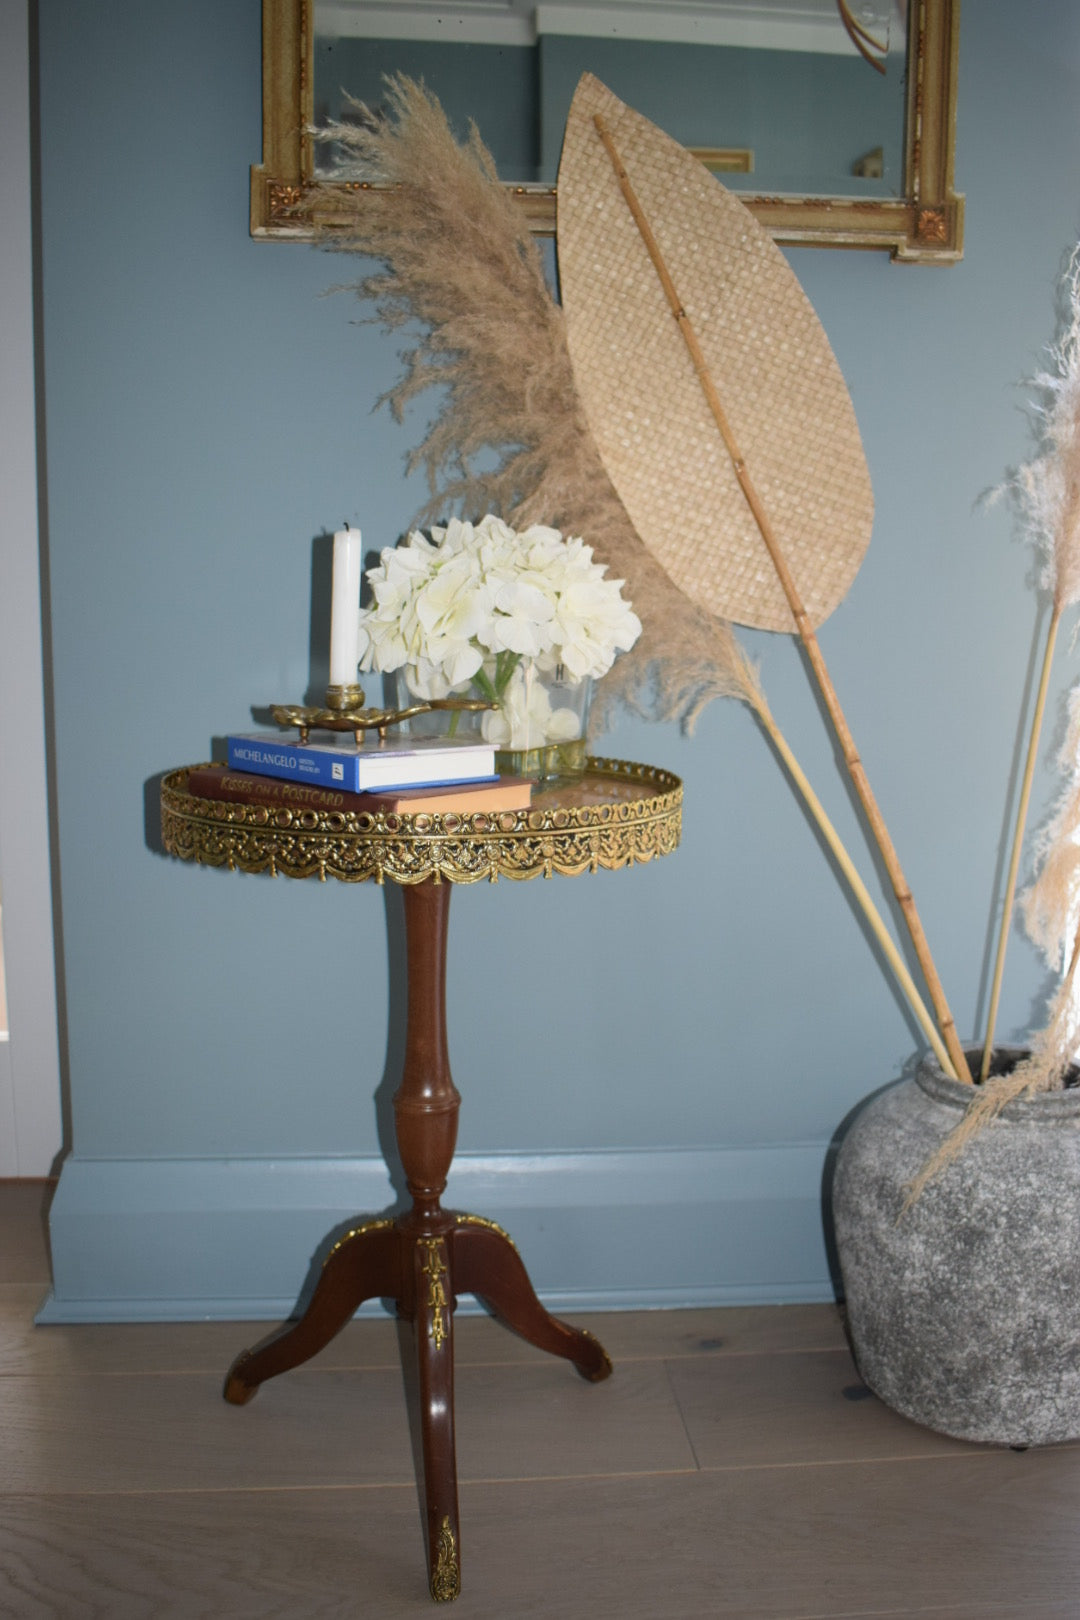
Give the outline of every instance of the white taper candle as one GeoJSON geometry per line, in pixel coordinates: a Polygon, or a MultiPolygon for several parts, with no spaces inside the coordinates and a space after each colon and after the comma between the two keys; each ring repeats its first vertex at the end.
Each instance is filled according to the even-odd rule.
{"type": "Polygon", "coordinates": [[[359,651],[359,607],[362,549],[360,530],[346,529],[334,534],[329,665],[329,685],[343,686],[356,683],[359,651]]]}

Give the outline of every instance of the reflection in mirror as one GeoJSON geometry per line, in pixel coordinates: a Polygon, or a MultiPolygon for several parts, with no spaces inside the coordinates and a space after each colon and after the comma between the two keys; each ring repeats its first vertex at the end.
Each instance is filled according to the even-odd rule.
{"type": "MultiPolygon", "coordinates": [[[[531,4],[523,0],[467,0],[447,6],[431,0],[316,0],[314,15],[314,120],[317,125],[353,116],[350,99],[378,112],[386,75],[401,71],[433,90],[460,136],[474,119],[504,181],[517,185],[554,184],[567,114],[580,74],[590,71],[631,106],[699,155],[736,190],[899,198],[903,179],[906,37],[902,0],[657,0],[592,0],[588,3],[531,4]]],[[[339,173],[333,146],[316,146],[317,172],[330,179],[339,173]]]]}

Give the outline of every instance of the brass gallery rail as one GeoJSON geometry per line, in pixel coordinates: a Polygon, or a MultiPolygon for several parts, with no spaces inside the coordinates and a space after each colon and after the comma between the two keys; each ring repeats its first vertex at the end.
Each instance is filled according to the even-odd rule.
{"type": "Polygon", "coordinates": [[[428,879],[465,883],[504,876],[519,879],[622,868],[673,852],[681,834],[682,784],[674,774],[644,765],[608,759],[589,759],[585,774],[577,781],[538,788],[528,810],[492,813],[396,815],[221,802],[187,792],[187,767],[173,771],[163,780],[161,796],[163,842],[168,853],[204,864],[277,875],[414,884],[428,879]]]}

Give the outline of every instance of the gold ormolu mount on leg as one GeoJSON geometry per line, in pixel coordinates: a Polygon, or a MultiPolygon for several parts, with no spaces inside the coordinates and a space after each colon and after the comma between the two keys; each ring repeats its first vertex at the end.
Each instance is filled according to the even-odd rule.
{"type": "Polygon", "coordinates": [[[430,1593],[435,1602],[447,1602],[455,1600],[460,1592],[460,1569],[455,1538],[450,1523],[449,1516],[444,1516],[439,1532],[436,1556],[430,1579],[430,1593]]]}
{"type": "Polygon", "coordinates": [[[380,741],[384,740],[388,728],[418,715],[434,711],[481,711],[496,708],[495,704],[483,699],[449,698],[420,701],[402,709],[363,708],[364,692],[357,683],[341,686],[328,686],[326,690],[326,706],[322,708],[303,705],[274,705],[271,711],[274,719],[281,727],[298,727],[301,744],[306,744],[311,729],[353,732],[357,745],[362,744],[366,730],[376,730],[380,741]]]}

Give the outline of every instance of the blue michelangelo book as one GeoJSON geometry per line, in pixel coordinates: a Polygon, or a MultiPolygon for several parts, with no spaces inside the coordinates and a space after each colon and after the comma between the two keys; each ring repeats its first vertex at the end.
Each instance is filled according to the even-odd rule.
{"type": "Polygon", "coordinates": [[[227,738],[227,761],[232,770],[357,792],[490,780],[496,777],[494,746],[471,739],[457,741],[443,737],[414,739],[389,738],[381,743],[373,735],[361,745],[332,733],[320,734],[333,740],[310,740],[305,744],[283,740],[279,733],[234,734],[227,738]]]}

